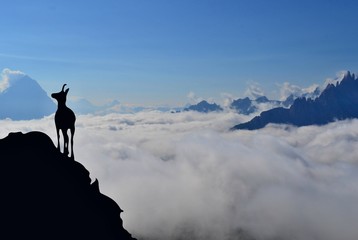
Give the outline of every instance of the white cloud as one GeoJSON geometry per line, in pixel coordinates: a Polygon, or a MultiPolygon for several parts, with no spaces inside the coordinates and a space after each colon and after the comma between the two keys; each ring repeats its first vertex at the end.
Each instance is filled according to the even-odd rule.
{"type": "Polygon", "coordinates": [[[317,84],[313,84],[310,86],[306,88],[303,88],[299,86],[292,84],[288,82],[284,82],[281,86],[280,84],[280,100],[283,101],[287,99],[290,95],[293,95],[295,97],[307,96],[312,97],[316,97],[315,94],[315,90],[320,86],[317,84]]]}
{"type": "Polygon", "coordinates": [[[249,85],[244,94],[246,96],[252,99],[256,99],[257,98],[265,95],[265,94],[260,84],[258,83],[254,83],[249,85]]]}
{"type": "Polygon", "coordinates": [[[189,92],[187,95],[188,100],[189,98],[189,103],[192,104],[196,104],[202,101],[203,100],[204,100],[203,98],[199,97],[193,92],[189,92]]]}
{"type": "Polygon", "coordinates": [[[20,71],[12,70],[5,68],[4,70],[3,68],[1,75],[2,79],[0,83],[0,92],[4,91],[7,88],[13,83],[19,79],[25,76],[26,76],[26,74],[20,71]]]}
{"type": "Polygon", "coordinates": [[[222,103],[223,107],[228,108],[229,108],[232,103],[235,99],[238,99],[235,97],[230,93],[222,93],[220,94],[222,99],[223,105],[222,103]]]}
{"type": "MultiPolygon", "coordinates": [[[[187,239],[238,239],[228,237],[234,232],[243,229],[257,239],[295,239],[299,240],[314,239],[334,240],[338,239],[353,240],[358,236],[358,229],[355,225],[358,220],[358,209],[356,205],[358,198],[358,120],[337,122],[321,127],[313,126],[297,128],[289,126],[270,125],[260,131],[226,131],[234,125],[247,120],[247,117],[232,113],[215,113],[203,114],[192,112],[176,113],[141,112],[136,114],[112,114],[104,116],[78,116],[75,140],[75,156],[91,173],[92,180],[98,177],[101,191],[116,200],[124,211],[123,216],[125,228],[138,237],[143,236],[154,239],[175,239],[185,235],[187,239]]],[[[35,130],[44,131],[55,141],[55,131],[52,116],[45,119],[34,121],[1,121],[0,138],[4,137],[11,131],[26,131],[35,130]]]]}

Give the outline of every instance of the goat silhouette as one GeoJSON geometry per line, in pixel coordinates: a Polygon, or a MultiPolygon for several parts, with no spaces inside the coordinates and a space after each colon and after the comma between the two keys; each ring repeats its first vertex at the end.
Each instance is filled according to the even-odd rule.
{"type": "Polygon", "coordinates": [[[57,93],[53,93],[52,92],[51,97],[57,100],[58,104],[58,106],[57,110],[55,114],[55,122],[57,135],[57,139],[58,143],[57,147],[60,151],[60,130],[61,130],[64,140],[64,154],[68,156],[69,152],[68,148],[69,142],[68,129],[70,130],[71,134],[71,158],[74,159],[73,146],[73,139],[75,131],[75,124],[76,118],[74,113],[71,109],[66,106],[66,102],[67,94],[69,90],[69,88],[68,87],[65,91],[64,89],[67,84],[64,84],[61,91],[57,93]]]}

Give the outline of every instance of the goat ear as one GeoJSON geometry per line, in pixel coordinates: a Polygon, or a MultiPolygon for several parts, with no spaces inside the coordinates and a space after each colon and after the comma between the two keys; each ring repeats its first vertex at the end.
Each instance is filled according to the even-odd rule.
{"type": "Polygon", "coordinates": [[[67,94],[69,90],[69,88],[65,90],[66,95],[67,94]]]}

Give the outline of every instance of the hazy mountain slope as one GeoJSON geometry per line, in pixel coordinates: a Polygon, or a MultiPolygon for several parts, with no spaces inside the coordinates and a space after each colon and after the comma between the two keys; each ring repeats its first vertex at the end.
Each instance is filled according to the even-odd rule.
{"type": "Polygon", "coordinates": [[[0,94],[0,119],[9,118],[16,120],[25,120],[41,118],[48,115],[53,114],[56,110],[56,104],[52,100],[47,94],[35,80],[26,75],[21,75],[15,80],[11,81],[9,86],[4,90],[0,94]]]}

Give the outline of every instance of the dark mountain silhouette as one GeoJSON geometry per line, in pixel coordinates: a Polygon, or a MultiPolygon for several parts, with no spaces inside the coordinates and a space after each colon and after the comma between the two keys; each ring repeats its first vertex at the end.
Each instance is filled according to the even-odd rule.
{"type": "Polygon", "coordinates": [[[269,123],[284,124],[291,124],[296,126],[317,125],[322,125],[336,120],[340,120],[358,117],[358,79],[348,71],[341,81],[334,84],[329,84],[317,99],[301,98],[296,99],[290,108],[281,108],[283,107],[276,108],[263,112],[258,116],[248,122],[236,125],[231,129],[246,129],[251,130],[263,128],[269,123]]]}
{"type": "Polygon", "coordinates": [[[261,96],[255,99],[257,100],[254,100],[258,103],[266,103],[271,101],[265,96],[261,96]]]}
{"type": "Polygon", "coordinates": [[[0,139],[1,169],[0,179],[2,184],[1,189],[0,219],[0,239],[72,239],[105,239],[116,239],[127,240],[134,239],[123,227],[120,215],[122,211],[115,201],[99,192],[98,179],[92,183],[87,170],[79,163],[61,153],[54,145],[52,141],[46,134],[39,132],[32,132],[24,134],[19,132],[9,134],[6,138],[0,139]]]}
{"type": "Polygon", "coordinates": [[[56,105],[47,94],[35,80],[26,75],[18,76],[19,78],[10,82],[10,86],[0,93],[0,119],[10,118],[14,120],[22,120],[37,119],[52,114],[56,109],[56,105]]]}
{"type": "Polygon", "coordinates": [[[257,109],[253,104],[252,100],[251,100],[247,97],[242,99],[237,99],[232,102],[230,106],[230,108],[236,110],[238,113],[248,115],[256,111],[257,109]]]}
{"type": "Polygon", "coordinates": [[[241,114],[248,115],[253,113],[259,110],[258,107],[259,104],[263,104],[268,103],[273,105],[274,106],[279,106],[283,103],[282,102],[275,100],[270,100],[265,96],[261,96],[254,100],[252,100],[247,97],[242,99],[240,98],[235,100],[230,104],[230,108],[235,110],[236,111],[241,114]]]}
{"type": "Polygon", "coordinates": [[[223,110],[222,107],[214,103],[211,104],[204,100],[198,103],[199,104],[192,105],[184,109],[184,111],[194,111],[206,113],[216,111],[221,111],[223,110]]]}

